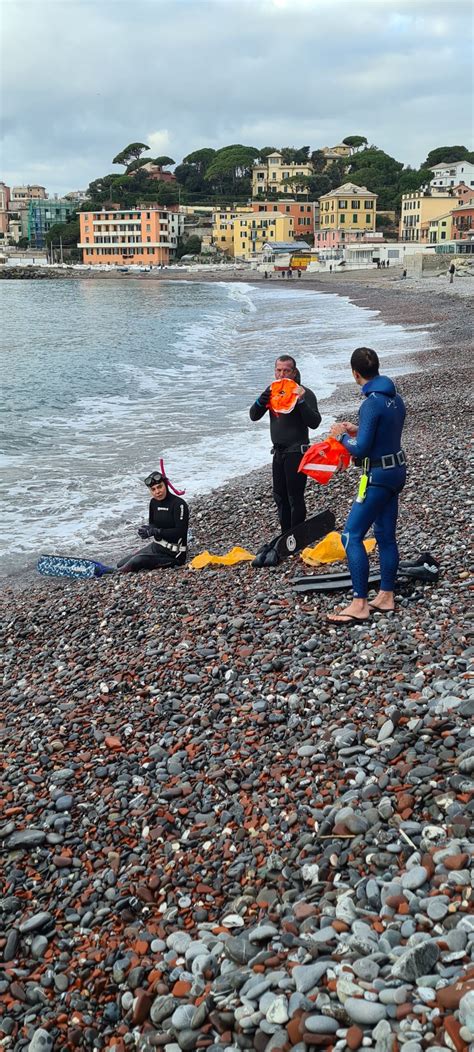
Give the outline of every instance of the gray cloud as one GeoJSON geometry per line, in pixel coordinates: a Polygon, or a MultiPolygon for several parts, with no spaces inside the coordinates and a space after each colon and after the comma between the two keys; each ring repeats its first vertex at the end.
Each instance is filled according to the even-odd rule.
{"type": "Polygon", "coordinates": [[[431,147],[468,142],[472,125],[471,0],[459,0],[450,6],[442,0],[217,0],[42,0],[5,0],[3,10],[3,109],[1,178],[11,184],[26,181],[43,183],[53,193],[87,186],[91,179],[113,170],[112,157],[130,140],[150,141],[155,152],[167,152],[179,162],[185,154],[204,145],[221,146],[234,141],[257,145],[332,145],[348,134],[361,134],[407,164],[419,165],[431,147]]]}

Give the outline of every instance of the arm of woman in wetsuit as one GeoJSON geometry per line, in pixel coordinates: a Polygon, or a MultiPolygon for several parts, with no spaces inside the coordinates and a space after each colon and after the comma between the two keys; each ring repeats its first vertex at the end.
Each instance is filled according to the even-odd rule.
{"type": "Polygon", "coordinates": [[[173,515],[175,526],[167,529],[155,528],[154,533],[155,539],[159,542],[160,539],[173,543],[185,538],[188,527],[189,515],[188,506],[184,500],[177,500],[173,507],[173,515]]]}

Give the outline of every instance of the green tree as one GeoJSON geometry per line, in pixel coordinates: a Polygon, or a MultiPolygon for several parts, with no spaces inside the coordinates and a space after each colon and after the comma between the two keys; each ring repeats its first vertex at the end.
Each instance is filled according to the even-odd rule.
{"type": "Polygon", "coordinates": [[[316,150],[311,153],[310,162],[313,168],[314,172],[319,174],[323,172],[326,166],[327,161],[323,150],[316,150]]]}
{"type": "Polygon", "coordinates": [[[194,166],[202,176],[211,163],[216,154],[216,150],[211,148],[203,148],[193,152],[183,158],[183,164],[194,166]]]}
{"type": "Polygon", "coordinates": [[[164,155],[151,159],[151,163],[152,163],[160,167],[164,167],[175,164],[175,161],[168,156],[164,155]]]}
{"type": "Polygon", "coordinates": [[[145,150],[150,150],[150,147],[146,144],[135,142],[136,143],[131,143],[127,146],[115,156],[112,163],[128,166],[133,159],[138,159],[145,150]]]}
{"type": "Polygon", "coordinates": [[[370,190],[378,195],[377,206],[382,209],[392,209],[397,206],[399,193],[398,186],[400,175],[403,169],[403,163],[398,161],[375,146],[371,146],[352,156],[350,160],[350,181],[358,185],[366,186],[370,190]]]}
{"type": "Polygon", "coordinates": [[[261,163],[265,163],[270,154],[277,152],[276,147],[267,146],[260,149],[257,160],[261,163]]]}
{"type": "Polygon", "coordinates": [[[259,151],[253,147],[245,146],[241,144],[233,144],[218,151],[205,173],[206,180],[212,183],[217,182],[219,189],[223,189],[225,176],[229,178],[234,189],[238,180],[249,179],[252,165],[259,151]]]}
{"type": "Polygon", "coordinates": [[[112,188],[118,177],[116,173],[112,173],[92,181],[87,190],[88,199],[99,202],[113,201],[112,188]]]}
{"type": "Polygon", "coordinates": [[[444,163],[448,164],[463,160],[469,160],[469,152],[465,146],[446,146],[436,148],[430,151],[422,167],[423,168],[432,168],[434,165],[444,163]]]}
{"type": "Polygon", "coordinates": [[[344,144],[349,146],[357,151],[363,146],[368,144],[368,140],[364,137],[357,135],[353,136],[348,136],[342,140],[344,144]]]}

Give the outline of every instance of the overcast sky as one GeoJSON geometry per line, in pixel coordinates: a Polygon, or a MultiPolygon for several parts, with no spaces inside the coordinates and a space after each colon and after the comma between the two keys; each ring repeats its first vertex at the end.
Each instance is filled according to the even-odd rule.
{"type": "Polygon", "coordinates": [[[131,140],[149,143],[153,155],[168,153],[178,164],[188,152],[206,146],[218,147],[238,142],[254,146],[332,146],[349,134],[360,134],[404,163],[417,167],[431,148],[461,143],[472,149],[472,0],[0,0],[2,43],[2,144],[0,176],[9,185],[40,182],[51,194],[86,188],[92,179],[115,170],[111,158],[131,140]]]}

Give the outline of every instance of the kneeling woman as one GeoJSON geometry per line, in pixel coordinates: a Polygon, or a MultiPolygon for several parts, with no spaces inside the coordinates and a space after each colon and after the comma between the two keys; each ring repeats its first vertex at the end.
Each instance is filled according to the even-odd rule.
{"type": "Polygon", "coordinates": [[[149,508],[149,524],[139,527],[138,534],[144,539],[152,539],[152,543],[146,546],[134,554],[120,561],[117,565],[118,572],[122,573],[144,571],[183,565],[186,561],[187,537],[189,513],[187,504],[181,497],[170,492],[170,484],[165,475],[157,471],[148,476],[144,481],[150,490],[151,498],[149,508]]]}

